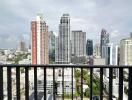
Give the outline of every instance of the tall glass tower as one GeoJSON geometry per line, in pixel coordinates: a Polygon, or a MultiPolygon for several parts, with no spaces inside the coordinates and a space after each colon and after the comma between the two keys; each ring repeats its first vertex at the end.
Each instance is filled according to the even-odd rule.
{"type": "Polygon", "coordinates": [[[93,54],[93,41],[89,39],[87,41],[86,48],[86,52],[88,56],[94,55],[93,54]]]}
{"type": "Polygon", "coordinates": [[[109,33],[106,33],[108,32],[104,29],[102,29],[101,34],[101,38],[100,47],[101,57],[103,57],[103,51],[104,53],[103,49],[109,42],[109,33]]]}

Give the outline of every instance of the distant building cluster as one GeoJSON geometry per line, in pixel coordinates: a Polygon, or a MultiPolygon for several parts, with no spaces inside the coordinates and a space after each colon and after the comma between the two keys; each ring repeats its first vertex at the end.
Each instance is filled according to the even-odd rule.
{"type": "MultiPolygon", "coordinates": [[[[115,45],[115,44],[111,42],[110,37],[111,34],[105,29],[102,29],[100,35],[100,42],[96,43],[91,39],[87,39],[86,33],[85,31],[76,29],[77,30],[71,30],[71,26],[70,15],[68,14],[63,14],[61,18],[60,19],[58,31],[58,35],[55,35],[53,31],[49,31],[48,26],[41,13],[38,13],[35,20],[31,22],[31,43],[29,49],[26,46],[24,39],[20,39],[18,49],[8,49],[0,50],[0,64],[31,64],[35,65],[50,64],[77,64],[98,65],[128,65],[132,65],[132,33],[130,33],[130,37],[129,38],[125,38],[121,40],[119,45],[115,45]]],[[[58,88],[58,94],[62,96],[62,75],[63,71],[65,71],[64,88],[64,92],[70,94],[71,92],[71,69],[65,68],[65,70],[58,68],[55,73],[56,75],[55,79],[58,84],[57,86],[58,88]]],[[[53,76],[53,72],[50,70],[48,70],[47,79],[47,92],[52,92],[53,85],[53,81],[51,76],[53,76]]],[[[109,80],[109,69],[105,68],[103,69],[104,89],[105,87],[108,92],[109,88],[108,84],[109,80]]],[[[118,68],[113,68],[113,73],[114,77],[116,77],[113,82],[114,92],[117,93],[118,89],[116,88],[118,84],[119,72],[118,68]]],[[[38,86],[38,91],[41,91],[43,87],[43,83],[44,81],[42,76],[44,72],[40,72],[40,73],[37,86],[38,86]]],[[[76,88],[75,83],[76,85],[76,81],[73,77],[73,85],[74,83],[73,92],[75,93],[76,88]]],[[[94,70],[94,74],[98,75],[99,70],[98,68],[94,70]]],[[[127,72],[128,74],[128,70],[124,70],[127,72]]],[[[33,81],[32,78],[31,81],[33,81]]]]}
{"type": "Polygon", "coordinates": [[[48,29],[48,25],[44,19],[42,13],[38,13],[35,20],[31,21],[31,43],[29,44],[29,48],[26,47],[26,43],[24,39],[20,39],[18,49],[14,50],[16,52],[14,53],[10,53],[10,50],[1,50],[0,53],[0,62],[3,63],[7,63],[7,61],[11,63],[13,63],[14,62],[9,60],[14,58],[15,59],[16,54],[22,53],[29,52],[31,56],[31,64],[71,64],[69,63],[75,64],[102,65],[102,64],[107,65],[132,65],[132,33],[131,31],[130,36],[131,37],[122,39],[118,45],[115,45],[115,44],[111,42],[110,37],[111,34],[107,30],[103,28],[101,31],[100,36],[100,42],[94,43],[93,39],[88,38],[88,40],[86,37],[87,33],[82,30],[74,29],[73,31],[71,28],[71,22],[70,15],[68,14],[63,14],[60,19],[58,30],[58,35],[55,35],[53,30],[49,31],[48,29]]]}
{"type": "MultiPolygon", "coordinates": [[[[93,64],[94,66],[94,61],[98,62],[97,59],[103,59],[101,60],[105,62],[99,62],[98,65],[102,65],[102,63],[105,65],[131,65],[132,61],[131,58],[131,43],[132,33],[130,34],[130,38],[121,40],[120,45],[116,45],[110,41],[110,34],[106,29],[102,29],[101,32],[100,39],[100,43],[94,43],[93,40],[89,39],[86,39],[86,32],[84,32],[81,30],[71,30],[70,17],[70,15],[68,14],[63,14],[60,20],[58,35],[56,36],[53,31],[48,31],[48,27],[44,19],[42,14],[38,14],[36,20],[31,22],[31,39],[32,57],[32,64],[47,64],[51,63],[62,64],[71,64],[69,63],[78,64],[93,64]]],[[[21,44],[21,50],[25,49],[24,48],[24,44],[22,42],[21,44]]]]}

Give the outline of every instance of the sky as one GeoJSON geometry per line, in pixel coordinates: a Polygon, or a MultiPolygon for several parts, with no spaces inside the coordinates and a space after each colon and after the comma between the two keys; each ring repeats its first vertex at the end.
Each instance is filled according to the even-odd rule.
{"type": "Polygon", "coordinates": [[[30,22],[36,18],[36,14],[40,12],[42,12],[44,16],[44,19],[49,27],[49,31],[53,31],[57,34],[58,34],[58,30],[60,19],[63,14],[64,13],[68,13],[70,14],[71,24],[71,30],[81,30],[85,32],[86,32],[87,39],[93,39],[94,43],[99,43],[100,41],[100,36],[102,28],[106,29],[110,35],[110,40],[115,44],[119,44],[119,41],[123,38],[129,37],[130,32],[132,32],[132,11],[131,13],[132,7],[132,0],[0,0],[0,48],[16,48],[18,45],[21,38],[23,37],[27,44],[31,43],[30,42],[30,38],[31,32],[30,22]]]}

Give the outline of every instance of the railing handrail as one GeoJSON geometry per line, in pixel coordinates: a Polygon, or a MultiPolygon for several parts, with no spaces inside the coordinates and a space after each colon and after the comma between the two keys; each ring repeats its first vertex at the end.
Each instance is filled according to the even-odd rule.
{"type": "Polygon", "coordinates": [[[37,86],[37,68],[42,68],[44,75],[43,73],[44,78],[43,79],[44,83],[43,86],[44,100],[46,100],[47,92],[47,86],[46,88],[47,80],[47,70],[45,69],[50,68],[53,70],[53,94],[54,100],[55,100],[56,96],[55,76],[55,69],[60,68],[62,69],[62,83],[61,81],[62,87],[62,100],[64,100],[64,72],[65,74],[64,68],[71,68],[72,70],[71,74],[69,75],[72,75],[72,100],[73,100],[74,96],[73,91],[73,78],[74,68],[80,68],[81,74],[80,79],[81,77],[81,91],[80,96],[81,100],[83,100],[83,74],[84,76],[83,72],[84,70],[82,69],[90,69],[90,86],[90,100],[92,100],[94,94],[93,93],[93,74],[94,68],[100,68],[100,100],[103,100],[103,88],[104,90],[103,81],[103,69],[108,68],[109,68],[109,84],[108,82],[109,87],[110,87],[108,91],[109,93],[109,100],[112,100],[113,92],[113,68],[120,68],[118,69],[119,71],[119,90],[118,94],[119,96],[119,100],[123,100],[123,72],[124,74],[123,69],[127,68],[129,72],[128,75],[128,88],[129,86],[128,93],[128,100],[132,100],[132,80],[132,66],[120,65],[119,66],[113,65],[96,65],[78,64],[55,64],[37,65],[31,65],[33,64],[26,65],[20,64],[22,65],[12,64],[2,64],[4,65],[0,65],[0,100],[3,100],[4,96],[3,85],[3,69],[6,68],[7,68],[7,90],[8,98],[12,98],[12,87],[11,82],[12,84],[12,77],[11,79],[12,73],[12,68],[16,68],[16,96],[18,100],[20,100],[21,95],[20,88],[20,67],[25,68],[25,100],[29,100],[29,68],[32,67],[34,71],[34,99],[37,100],[37,95],[38,91],[37,86]]]}
{"type": "Polygon", "coordinates": [[[27,64],[0,64],[0,67],[42,67],[55,68],[59,67],[70,68],[70,67],[75,68],[73,67],[78,68],[92,68],[90,67],[97,68],[131,68],[132,66],[132,65],[94,65],[80,64],[71,64],[73,65],[69,64],[44,64],[40,65],[36,64],[37,65],[27,64]]]}

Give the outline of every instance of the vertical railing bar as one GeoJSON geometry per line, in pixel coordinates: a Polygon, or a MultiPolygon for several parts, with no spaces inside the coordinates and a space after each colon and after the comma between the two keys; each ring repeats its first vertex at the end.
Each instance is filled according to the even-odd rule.
{"type": "Polygon", "coordinates": [[[20,66],[16,67],[16,96],[17,100],[20,100],[20,67],[18,67],[20,66]]]}
{"type": "Polygon", "coordinates": [[[73,66],[71,72],[72,72],[71,76],[72,75],[71,77],[72,85],[72,100],[73,100],[74,96],[73,98],[73,66]]]}
{"type": "Polygon", "coordinates": [[[55,68],[53,66],[53,99],[56,100],[56,97],[55,97],[57,90],[56,91],[56,87],[55,84],[56,86],[55,79],[55,68]]]}
{"type": "Polygon", "coordinates": [[[113,91],[112,87],[113,89],[113,80],[112,82],[113,78],[113,68],[109,68],[109,100],[112,100],[112,95],[113,91]]]}
{"type": "Polygon", "coordinates": [[[25,100],[29,100],[29,68],[25,66],[25,100]]]}
{"type": "Polygon", "coordinates": [[[128,100],[132,100],[132,68],[129,68],[129,85],[128,96],[128,100]]]}
{"type": "Polygon", "coordinates": [[[35,66],[34,69],[34,100],[37,100],[37,66],[35,66]]]}
{"type": "Polygon", "coordinates": [[[11,75],[12,77],[11,72],[11,67],[8,67],[7,70],[7,85],[8,83],[7,88],[8,96],[8,100],[12,100],[12,82],[11,75]]]}
{"type": "Polygon", "coordinates": [[[46,100],[47,99],[46,94],[47,93],[46,90],[46,82],[47,84],[46,80],[47,82],[46,77],[46,67],[44,67],[44,100],[46,100]]]}
{"type": "Polygon", "coordinates": [[[62,100],[64,100],[64,68],[62,68],[62,100]]]}
{"type": "Polygon", "coordinates": [[[0,66],[0,100],[3,100],[3,66],[0,66]]]}
{"type": "Polygon", "coordinates": [[[90,100],[92,100],[93,92],[93,83],[92,85],[93,81],[93,69],[94,68],[90,67],[90,100]]]}
{"type": "Polygon", "coordinates": [[[119,100],[123,100],[123,68],[119,68],[119,100]]]}
{"type": "Polygon", "coordinates": [[[100,68],[100,100],[103,100],[103,68],[100,68]]]}
{"type": "Polygon", "coordinates": [[[81,68],[81,100],[83,100],[83,68],[81,68]]]}

